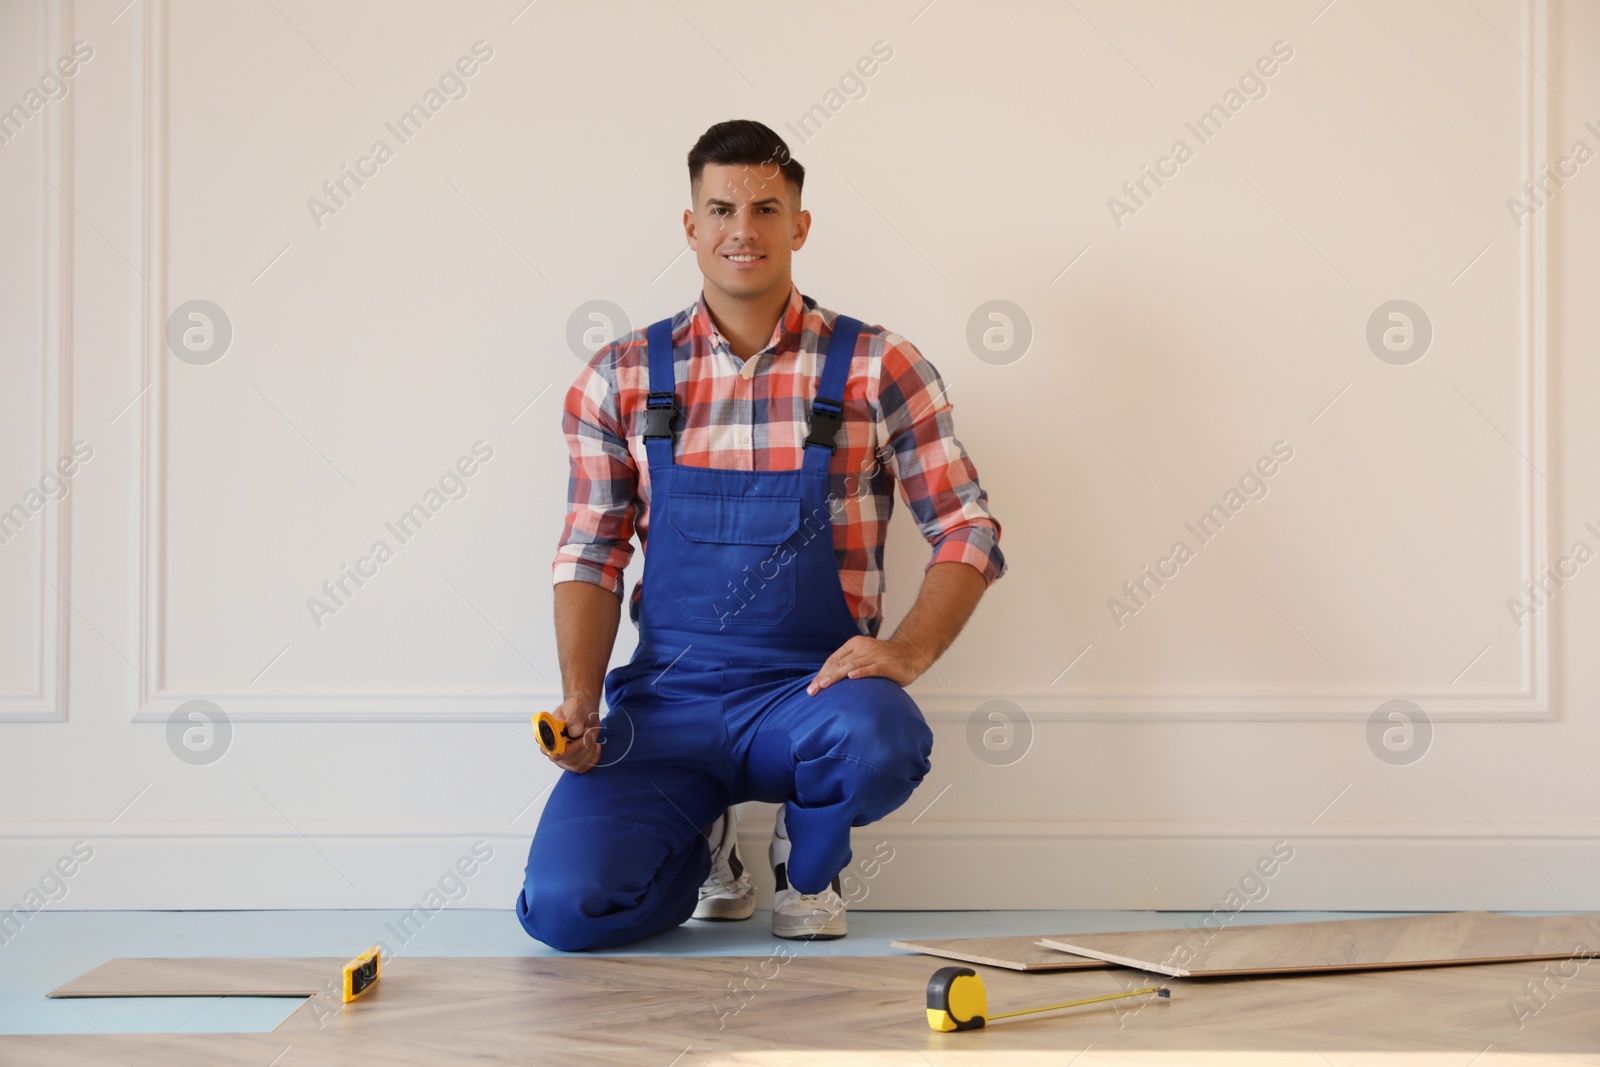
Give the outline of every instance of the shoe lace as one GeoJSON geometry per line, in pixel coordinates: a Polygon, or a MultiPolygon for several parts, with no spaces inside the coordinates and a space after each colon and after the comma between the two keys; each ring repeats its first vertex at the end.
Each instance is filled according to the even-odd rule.
{"type": "Polygon", "coordinates": [[[713,843],[713,862],[711,878],[717,885],[730,885],[738,882],[744,873],[744,865],[737,851],[737,842],[732,839],[713,843]]]}
{"type": "Polygon", "coordinates": [[[799,893],[791,899],[801,904],[814,908],[831,910],[837,906],[844,906],[846,902],[839,890],[837,877],[832,884],[817,893],[805,894],[799,893]]]}

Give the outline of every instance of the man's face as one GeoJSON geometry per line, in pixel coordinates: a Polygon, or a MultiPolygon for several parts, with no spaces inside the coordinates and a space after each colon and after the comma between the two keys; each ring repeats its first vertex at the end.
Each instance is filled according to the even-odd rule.
{"type": "Polygon", "coordinates": [[[690,247],[694,249],[706,284],[737,300],[755,297],[790,287],[791,254],[804,246],[810,223],[809,212],[799,209],[798,195],[774,164],[706,164],[694,193],[694,207],[684,212],[684,225],[690,247]]]}

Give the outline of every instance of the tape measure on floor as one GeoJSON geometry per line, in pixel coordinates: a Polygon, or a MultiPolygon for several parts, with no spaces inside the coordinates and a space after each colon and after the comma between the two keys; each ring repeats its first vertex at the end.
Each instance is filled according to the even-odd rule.
{"type": "Polygon", "coordinates": [[[973,968],[951,966],[938,969],[929,980],[926,1002],[928,1023],[932,1029],[943,1032],[964,1031],[984,1028],[989,1021],[1152,993],[1162,997],[1171,997],[1168,988],[1154,986],[1123,992],[1090,997],[1040,1007],[989,1014],[985,986],[973,968]]]}

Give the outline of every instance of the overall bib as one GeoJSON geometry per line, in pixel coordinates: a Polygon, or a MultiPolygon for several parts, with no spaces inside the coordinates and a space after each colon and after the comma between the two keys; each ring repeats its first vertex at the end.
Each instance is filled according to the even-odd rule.
{"type": "Polygon", "coordinates": [[[821,892],[851,860],[850,829],[876,821],[903,804],[930,769],[932,734],[916,704],[899,685],[885,678],[840,679],[813,696],[805,688],[827,657],[860,632],[841,587],[831,531],[830,466],[846,381],[861,323],[840,315],[833,326],[799,469],[751,471],[684,466],[673,459],[675,372],[670,318],[647,329],[650,392],[644,433],[651,483],[650,519],[639,616],[640,641],[631,661],[606,675],[601,763],[584,775],[561,771],[532,842],[516,914],[529,935],[557,949],[576,950],[625,944],[681,924],[690,917],[712,863],[705,830],[727,806],[749,800],[783,803],[791,851],[787,870],[791,886],[802,893],[821,892]]]}

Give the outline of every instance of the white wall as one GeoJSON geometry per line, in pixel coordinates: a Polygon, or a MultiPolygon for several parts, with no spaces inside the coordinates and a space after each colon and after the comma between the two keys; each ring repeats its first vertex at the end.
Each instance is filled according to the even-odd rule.
{"type": "MultiPolygon", "coordinates": [[[[1599,689],[1600,563],[1587,565],[1519,625],[1506,602],[1580,541],[1600,550],[1594,398],[1600,163],[1587,163],[1521,224],[1507,205],[1534,166],[1600,147],[1600,10],[1571,0],[1182,4],[740,4],[715,3],[360,5],[38,1],[0,8],[0,106],[9,107],[80,39],[94,54],[0,153],[0,508],[16,504],[77,441],[93,453],[0,553],[0,905],[19,901],[78,840],[89,850],[51,907],[319,907],[412,905],[478,840],[493,850],[460,904],[509,908],[552,771],[534,749],[526,716],[558,699],[548,573],[565,503],[559,401],[581,364],[566,336],[582,304],[610,300],[638,326],[692,302],[700,279],[681,239],[685,151],[710,122],[746,115],[778,127],[807,168],[813,237],[796,264],[802,291],[912,338],[948,379],[960,432],[988,488],[1010,566],[954,649],[912,688],[937,730],[934,773],[900,813],[857,834],[857,856],[895,854],[863,884],[869,907],[1203,907],[1219,904],[1261,855],[1292,848],[1253,906],[1340,908],[1600,908],[1600,815],[1591,785],[1599,689]],[[386,528],[480,440],[494,452],[414,540],[401,546],[386,528]],[[1434,334],[1426,353],[1379,358],[1365,336],[1374,311],[1396,298],[1421,306],[1434,334]],[[167,320],[193,299],[220,307],[233,335],[221,359],[176,358],[167,320]],[[406,144],[386,128],[478,42],[493,54],[406,144]],[[1277,444],[1293,453],[1208,544],[1185,529],[1277,444]],[[382,537],[397,554],[320,627],[306,603],[382,537]],[[208,763],[186,762],[170,717],[191,699],[221,708],[208,763]],[[1195,554],[1133,614],[1107,605],[1182,538],[1195,554]],[[1204,144],[1189,127],[1277,46],[1272,72],[1204,144]],[[382,138],[395,153],[332,214],[307,205],[382,138]],[[1387,761],[1374,714],[1399,698],[1429,717],[1387,761]],[[1009,351],[971,347],[989,300],[1016,304],[1009,351]],[[1139,202],[1121,191],[1181,139],[1193,155],[1139,202]],[[893,51],[852,99],[827,95],[877,41],[893,51]],[[806,138],[787,124],[848,99],[806,138]]],[[[903,513],[891,535],[888,613],[897,619],[912,599],[928,551],[903,513]]],[[[748,806],[747,845],[763,856],[771,808],[748,806]]]]}

